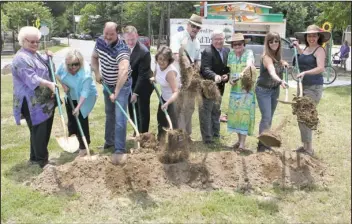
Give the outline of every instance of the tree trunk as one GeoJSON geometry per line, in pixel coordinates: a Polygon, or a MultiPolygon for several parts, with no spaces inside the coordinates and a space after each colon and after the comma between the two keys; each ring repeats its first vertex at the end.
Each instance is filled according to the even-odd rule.
{"type": "Polygon", "coordinates": [[[148,19],[148,36],[151,41],[151,15],[150,6],[150,2],[147,2],[148,19]]]}
{"type": "Polygon", "coordinates": [[[170,46],[170,20],[171,2],[168,2],[168,8],[167,23],[167,46],[170,46]]]}
{"type": "Polygon", "coordinates": [[[162,7],[161,8],[161,15],[160,15],[161,17],[159,27],[159,33],[158,40],[157,49],[159,49],[162,35],[163,31],[164,21],[164,3],[160,2],[162,3],[160,3],[162,7]]]}

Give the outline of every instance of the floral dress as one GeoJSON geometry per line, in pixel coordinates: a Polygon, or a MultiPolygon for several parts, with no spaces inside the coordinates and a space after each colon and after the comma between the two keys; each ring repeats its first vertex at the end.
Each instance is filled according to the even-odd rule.
{"type": "MultiPolygon", "coordinates": [[[[244,135],[251,135],[253,134],[255,119],[255,95],[253,85],[252,89],[248,92],[242,89],[241,84],[241,79],[239,79],[236,84],[231,87],[229,100],[228,115],[228,119],[227,124],[228,132],[235,132],[244,135]]],[[[241,73],[247,66],[247,61],[251,59],[254,63],[254,56],[252,50],[245,49],[243,53],[240,57],[237,57],[234,51],[231,51],[228,56],[228,67],[230,67],[230,75],[237,74],[241,73]]]]}

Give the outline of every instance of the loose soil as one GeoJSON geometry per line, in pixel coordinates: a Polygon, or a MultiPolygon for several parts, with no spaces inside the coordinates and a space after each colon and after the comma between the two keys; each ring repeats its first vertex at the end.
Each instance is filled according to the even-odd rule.
{"type": "Polygon", "coordinates": [[[306,124],[310,129],[315,130],[317,129],[317,126],[319,122],[318,113],[316,109],[316,105],[314,101],[310,98],[305,96],[301,97],[294,97],[292,101],[296,101],[296,103],[291,105],[293,106],[292,107],[293,111],[292,110],[293,115],[297,115],[297,121],[306,124]]]}
{"type": "Polygon", "coordinates": [[[325,165],[318,160],[307,155],[299,154],[289,151],[277,152],[256,153],[245,156],[232,151],[226,151],[203,153],[192,153],[183,158],[182,162],[166,164],[165,161],[160,160],[160,153],[141,150],[134,154],[129,154],[128,161],[124,167],[113,165],[107,155],[99,156],[94,160],[87,160],[78,156],[74,161],[58,166],[47,165],[39,176],[31,181],[31,186],[36,189],[47,194],[72,194],[79,193],[80,197],[94,202],[101,197],[109,198],[134,192],[156,192],[161,190],[178,189],[182,188],[203,190],[224,189],[237,190],[245,188],[268,187],[275,185],[286,187],[301,187],[325,184],[326,178],[325,165]]]}

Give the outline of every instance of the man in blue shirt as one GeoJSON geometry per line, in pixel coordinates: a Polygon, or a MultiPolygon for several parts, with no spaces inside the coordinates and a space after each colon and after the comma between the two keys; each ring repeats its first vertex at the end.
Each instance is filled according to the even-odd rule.
{"type": "Polygon", "coordinates": [[[92,68],[95,74],[96,80],[99,83],[104,82],[108,87],[112,93],[110,96],[106,90],[103,91],[104,95],[106,120],[105,127],[105,140],[104,149],[114,146],[115,152],[112,156],[112,164],[124,164],[127,158],[126,151],[126,133],[127,119],[120,109],[115,103],[116,98],[124,110],[127,110],[128,100],[132,84],[130,62],[130,55],[128,47],[124,41],[118,38],[118,27],[116,23],[112,22],[107,22],[104,27],[103,36],[97,39],[91,62],[92,68]],[[101,75],[99,69],[99,63],[101,66],[101,75]]]}

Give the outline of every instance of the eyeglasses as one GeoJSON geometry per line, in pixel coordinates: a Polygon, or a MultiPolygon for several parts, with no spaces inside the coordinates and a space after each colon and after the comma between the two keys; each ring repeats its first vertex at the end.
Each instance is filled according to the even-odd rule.
{"type": "Polygon", "coordinates": [[[40,41],[31,41],[26,38],[24,39],[29,42],[31,44],[36,44],[34,43],[39,44],[40,44],[40,41]]]}
{"type": "Polygon", "coordinates": [[[235,46],[242,46],[243,43],[232,43],[233,48],[235,46]]]}
{"type": "Polygon", "coordinates": [[[191,24],[191,27],[199,30],[201,29],[201,27],[191,24]]]}
{"type": "Polygon", "coordinates": [[[277,40],[276,40],[272,41],[269,41],[269,44],[276,44],[281,42],[277,40]]]}
{"type": "Polygon", "coordinates": [[[76,62],[76,63],[67,64],[67,66],[73,68],[71,67],[76,67],[80,66],[80,62],[76,62]]]}

